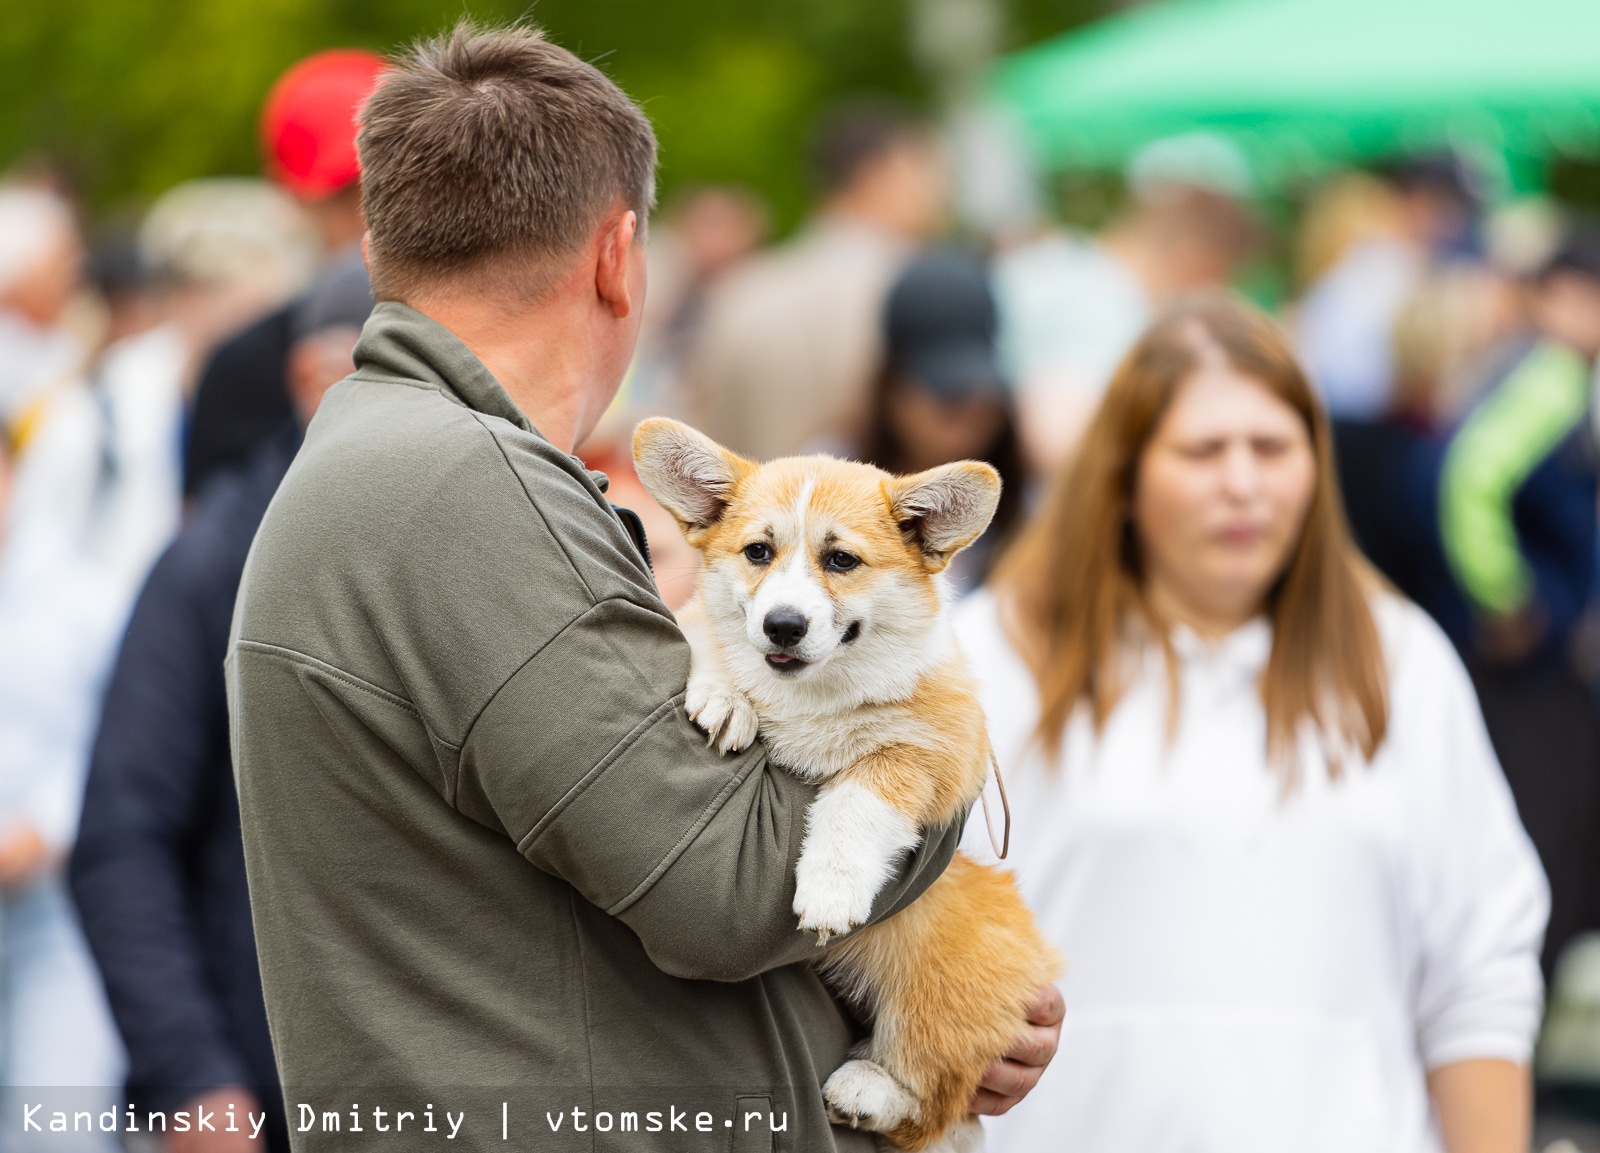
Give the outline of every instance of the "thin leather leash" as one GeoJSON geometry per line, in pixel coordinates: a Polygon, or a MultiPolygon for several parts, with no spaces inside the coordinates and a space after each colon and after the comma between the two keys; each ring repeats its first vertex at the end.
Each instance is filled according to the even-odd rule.
{"type": "Polygon", "coordinates": [[[1004,817],[1004,834],[997,842],[986,788],[980,795],[984,811],[986,824],[991,844],[1000,860],[1005,860],[1008,854],[1011,825],[1011,817],[1008,799],[996,756],[991,746],[989,753],[991,768],[999,791],[1004,817]]]}

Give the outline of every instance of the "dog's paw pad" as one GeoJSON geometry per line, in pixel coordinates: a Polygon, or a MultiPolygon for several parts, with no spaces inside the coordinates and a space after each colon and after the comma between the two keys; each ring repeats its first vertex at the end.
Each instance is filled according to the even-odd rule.
{"type": "Polygon", "coordinates": [[[824,1085],[824,1094],[830,1117],[835,1123],[885,1132],[908,1120],[914,1119],[919,1111],[916,1099],[885,1070],[871,1061],[858,1059],[846,1062],[835,1071],[824,1085]]]}

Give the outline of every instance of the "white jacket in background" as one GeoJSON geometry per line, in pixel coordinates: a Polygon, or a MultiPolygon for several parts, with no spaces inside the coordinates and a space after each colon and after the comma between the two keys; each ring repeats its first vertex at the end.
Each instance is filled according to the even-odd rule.
{"type": "MultiPolygon", "coordinates": [[[[1366,1153],[1433,1153],[1441,1148],[1425,1087],[1426,1070],[1472,1057],[1529,1061],[1542,1006],[1538,955],[1548,907],[1547,885],[1496,761],[1467,675],[1445,637],[1418,608],[1387,595],[1375,607],[1391,677],[1389,734],[1370,767],[1357,761],[1332,781],[1316,741],[1302,741],[1301,784],[1286,796],[1265,755],[1265,716],[1257,686],[1271,647],[1271,626],[1259,619],[1212,646],[1182,628],[1172,638],[1180,663],[1179,715],[1169,745],[1166,671],[1157,645],[1142,655],[1142,673],[1097,736],[1082,708],[1067,725],[1060,764],[1051,770],[1033,739],[1039,709],[1033,679],[1000,628],[995,598],[984,590],[957,609],[957,631],[977,678],[1014,816],[1009,864],[1046,932],[1066,954],[1065,1019],[1058,1054],[1035,1090],[1006,1117],[986,1120],[990,1153],[1366,1153]]],[[[978,859],[994,860],[979,810],[963,844],[978,859]]]]}
{"type": "Polygon", "coordinates": [[[60,389],[19,461],[0,541],[0,834],[18,823],[29,823],[59,852],[71,848],[101,699],[132,606],[152,565],[177,530],[181,508],[181,439],[185,345],[175,330],[163,326],[125,339],[107,350],[95,382],[72,380],[60,389]]]}

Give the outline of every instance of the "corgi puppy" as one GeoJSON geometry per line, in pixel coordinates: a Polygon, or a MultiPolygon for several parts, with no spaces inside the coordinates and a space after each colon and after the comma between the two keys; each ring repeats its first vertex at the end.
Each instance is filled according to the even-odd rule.
{"type": "Polygon", "coordinates": [[[821,786],[808,814],[793,906],[800,928],[830,946],[817,962],[826,981],[872,1021],[872,1034],[823,1086],[833,1120],[879,1131],[904,1150],[981,1148],[981,1129],[966,1109],[988,1064],[1008,1050],[1023,1030],[1025,1005],[1060,972],[1058,956],[1038,931],[1009,874],[958,856],[920,898],[895,916],[866,927],[874,899],[924,829],[960,819],[980,795],[991,758],[977,694],[946,617],[941,571],[986,528],[998,501],[1000,478],[989,465],[963,461],[899,479],[867,465],[814,455],[755,465],[675,420],[651,419],[638,426],[633,445],[638,477],[704,558],[694,596],[678,615],[693,652],[685,707],[718,748],[734,752],[761,736],[774,763],[821,786]]]}

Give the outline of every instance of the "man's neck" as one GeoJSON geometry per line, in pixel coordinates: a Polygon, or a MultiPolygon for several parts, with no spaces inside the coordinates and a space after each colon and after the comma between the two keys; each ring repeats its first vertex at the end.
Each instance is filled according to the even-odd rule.
{"type": "Polygon", "coordinates": [[[597,418],[594,381],[602,369],[592,354],[593,342],[582,313],[557,295],[519,309],[488,308],[479,300],[450,297],[407,303],[450,330],[480,360],[538,432],[558,448],[570,453],[597,418]]]}
{"type": "Polygon", "coordinates": [[[648,274],[637,213],[619,200],[610,215],[603,217],[591,240],[565,266],[547,265],[542,271],[553,276],[531,300],[519,300],[517,290],[534,291],[537,268],[509,257],[460,278],[403,302],[449,329],[483,364],[533,426],[556,447],[570,454],[591,433],[618,390],[636,341],[648,274]]]}

